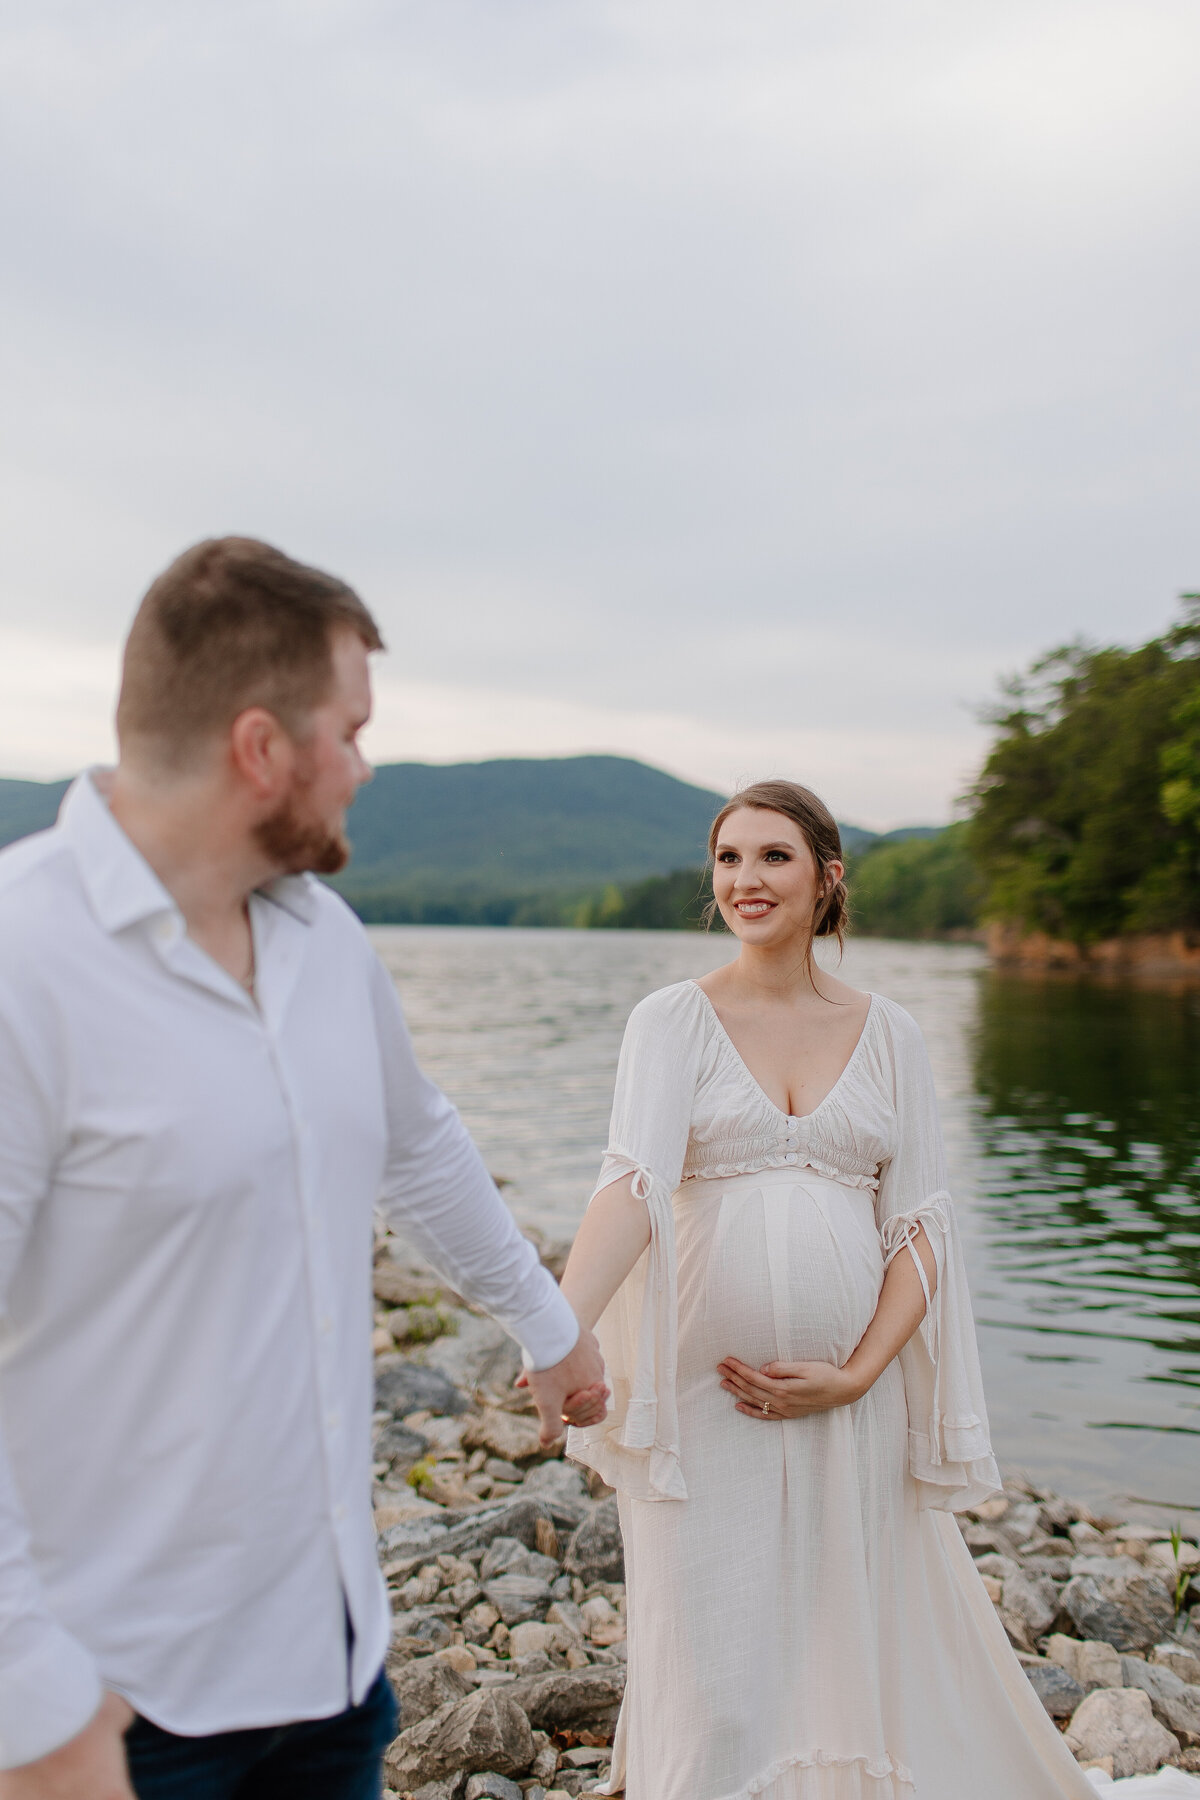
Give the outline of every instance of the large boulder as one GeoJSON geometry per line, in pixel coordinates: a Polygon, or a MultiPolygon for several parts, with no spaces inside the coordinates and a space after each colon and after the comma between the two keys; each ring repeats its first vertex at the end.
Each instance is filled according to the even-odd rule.
{"type": "Polygon", "coordinates": [[[445,1706],[417,1724],[401,1732],[388,1749],[385,1766],[389,1784],[402,1793],[459,1772],[491,1771],[506,1775],[522,1775],[533,1760],[534,1745],[529,1721],[523,1709],[510,1698],[512,1688],[483,1688],[468,1698],[445,1706]]]}
{"type": "Polygon", "coordinates": [[[565,1532],[572,1531],[579,1526],[592,1510],[584,1475],[578,1467],[560,1460],[550,1460],[534,1466],[523,1482],[523,1490],[526,1495],[535,1496],[546,1504],[556,1527],[565,1532]]]}
{"type": "Polygon", "coordinates": [[[373,1461],[388,1463],[396,1473],[404,1474],[423,1458],[430,1447],[430,1440],[422,1434],[411,1429],[398,1422],[394,1421],[384,1427],[373,1444],[373,1461]]]}
{"type": "Polygon", "coordinates": [[[1079,1683],[1085,1694],[1100,1688],[1116,1688],[1124,1685],[1120,1655],[1114,1646],[1102,1641],[1073,1639],[1063,1634],[1055,1634],[1047,1642],[1047,1656],[1059,1664],[1079,1683]]]}
{"type": "Polygon", "coordinates": [[[536,1549],[538,1520],[550,1523],[549,1512],[541,1500],[519,1493],[495,1506],[462,1512],[446,1511],[439,1517],[425,1516],[401,1522],[383,1534],[380,1546],[389,1577],[404,1579],[432,1557],[447,1554],[466,1558],[484,1550],[498,1537],[515,1538],[531,1550],[536,1549]]]}
{"type": "Polygon", "coordinates": [[[399,1354],[377,1357],[375,1364],[375,1394],[377,1406],[391,1411],[397,1419],[417,1411],[427,1411],[440,1415],[455,1415],[468,1411],[469,1403],[449,1378],[438,1369],[417,1365],[399,1354]]]}
{"type": "Polygon", "coordinates": [[[530,1549],[519,1540],[507,1537],[494,1538],[484,1554],[480,1567],[480,1579],[485,1582],[503,1574],[510,1573],[535,1576],[547,1582],[557,1579],[561,1572],[555,1560],[530,1549]]]}
{"type": "Polygon", "coordinates": [[[595,1505],[590,1514],[574,1532],[568,1545],[564,1566],[567,1572],[580,1577],[586,1585],[596,1581],[616,1582],[625,1580],[623,1548],[616,1497],[612,1496],[595,1505]]]}
{"type": "Polygon", "coordinates": [[[600,1666],[521,1677],[504,1690],[507,1696],[520,1706],[534,1727],[549,1732],[588,1730],[615,1724],[625,1686],[626,1668],[619,1664],[611,1667],[600,1666]]]}
{"type": "Polygon", "coordinates": [[[1126,1652],[1146,1649],[1167,1635],[1174,1618],[1173,1601],[1165,1583],[1145,1570],[1131,1558],[1081,1556],[1072,1561],[1072,1578],[1062,1594],[1062,1605],[1083,1638],[1103,1640],[1126,1652]]]}
{"type": "Polygon", "coordinates": [[[1027,1655],[1020,1658],[1025,1673],[1050,1716],[1056,1718],[1070,1718],[1085,1697],[1083,1689],[1067,1670],[1052,1660],[1027,1655]]]}
{"type": "Polygon", "coordinates": [[[1141,1689],[1098,1689],[1086,1697],[1073,1716],[1065,1734],[1067,1744],[1080,1762],[1094,1762],[1111,1755],[1115,1779],[1152,1772],[1180,1750],[1179,1740],[1154,1718],[1150,1697],[1141,1689]]]}
{"type": "Polygon", "coordinates": [[[390,1659],[387,1672],[400,1709],[401,1728],[411,1727],[445,1706],[454,1704],[470,1695],[472,1688],[463,1676],[443,1662],[433,1657],[423,1657],[406,1663],[390,1659]]]}
{"type": "Polygon", "coordinates": [[[462,1448],[467,1451],[482,1449],[496,1457],[514,1464],[530,1460],[543,1454],[538,1420],[534,1417],[512,1413],[496,1407],[485,1407],[482,1412],[468,1421],[461,1438],[462,1448]]]}
{"type": "Polygon", "coordinates": [[[1002,1608],[1004,1612],[1020,1620],[1032,1640],[1036,1640],[1049,1630],[1059,1611],[1058,1593],[1052,1581],[1045,1577],[1032,1577],[1019,1570],[1003,1580],[1002,1608]]]}
{"type": "Polygon", "coordinates": [[[553,1598],[549,1584],[537,1575],[514,1574],[501,1575],[483,1584],[483,1591],[487,1601],[497,1609],[504,1624],[508,1626],[543,1615],[553,1598]]]}
{"type": "Polygon", "coordinates": [[[466,1785],[464,1800],[523,1800],[522,1788],[505,1776],[490,1771],[470,1776],[466,1785]]]}
{"type": "Polygon", "coordinates": [[[1137,1687],[1149,1694],[1155,1716],[1187,1746],[1200,1744],[1200,1686],[1186,1683],[1167,1666],[1124,1655],[1121,1659],[1124,1684],[1128,1688],[1137,1687]]]}

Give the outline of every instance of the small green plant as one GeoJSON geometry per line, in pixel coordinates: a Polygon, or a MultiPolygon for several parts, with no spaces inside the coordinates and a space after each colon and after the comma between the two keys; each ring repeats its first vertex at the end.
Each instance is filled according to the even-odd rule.
{"type": "Polygon", "coordinates": [[[1182,1611],[1185,1597],[1190,1582],[1192,1571],[1190,1567],[1185,1567],[1182,1562],[1182,1550],[1184,1541],[1181,1526],[1177,1525],[1170,1533],[1170,1542],[1175,1560],[1176,1570],[1173,1594],[1174,1613],[1177,1617],[1182,1611]]]}
{"type": "Polygon", "coordinates": [[[420,1493],[431,1478],[433,1470],[433,1463],[427,1459],[421,1459],[407,1472],[406,1483],[415,1490],[420,1493]]]}

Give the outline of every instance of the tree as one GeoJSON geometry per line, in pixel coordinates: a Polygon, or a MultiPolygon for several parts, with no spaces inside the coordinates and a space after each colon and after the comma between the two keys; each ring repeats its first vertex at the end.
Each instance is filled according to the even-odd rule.
{"type": "Polygon", "coordinates": [[[1200,927],[1200,886],[1196,879],[1200,849],[1200,610],[1189,596],[1182,621],[1163,636],[1131,649],[1073,643],[1050,653],[1004,689],[1004,704],[991,716],[998,735],[971,794],[967,845],[986,881],[985,915],[1084,944],[1121,934],[1200,927]]]}

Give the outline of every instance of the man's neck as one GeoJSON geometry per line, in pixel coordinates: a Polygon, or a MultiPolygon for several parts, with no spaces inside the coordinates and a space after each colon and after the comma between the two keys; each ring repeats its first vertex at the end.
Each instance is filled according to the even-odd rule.
{"type": "Polygon", "coordinates": [[[110,804],[111,814],[177,903],[190,935],[227,967],[244,961],[239,942],[250,894],[279,874],[255,843],[250,823],[236,797],[226,790],[218,775],[208,771],[169,780],[151,779],[123,764],[98,783],[110,804]]]}

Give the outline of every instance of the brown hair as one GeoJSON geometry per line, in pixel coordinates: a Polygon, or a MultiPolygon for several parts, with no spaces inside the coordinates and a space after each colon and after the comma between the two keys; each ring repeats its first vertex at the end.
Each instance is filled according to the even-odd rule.
{"type": "MultiPolygon", "coordinates": [[[[839,828],[831,812],[814,792],[801,785],[780,778],[753,783],[735,793],[714,819],[708,838],[709,856],[714,856],[721,828],[731,813],[742,807],[781,813],[796,824],[812,852],[822,879],[830,862],[844,860],[839,828]]],[[[816,904],[806,960],[811,958],[812,939],[833,935],[842,949],[850,919],[846,883],[840,877],[816,904]]],[[[715,899],[709,910],[710,919],[717,910],[715,899]]]]}
{"type": "Polygon", "coordinates": [[[292,734],[302,737],[308,716],[327,697],[333,680],[332,633],[340,625],[354,630],[370,650],[383,649],[383,639],[369,611],[347,583],[295,561],[271,546],[247,537],[204,540],[182,553],[150,586],[135,616],[125,648],[116,730],[123,749],[135,738],[152,739],[156,753],[175,766],[183,765],[201,742],[221,734],[246,707],[261,706],[273,713],[292,734]]]}

